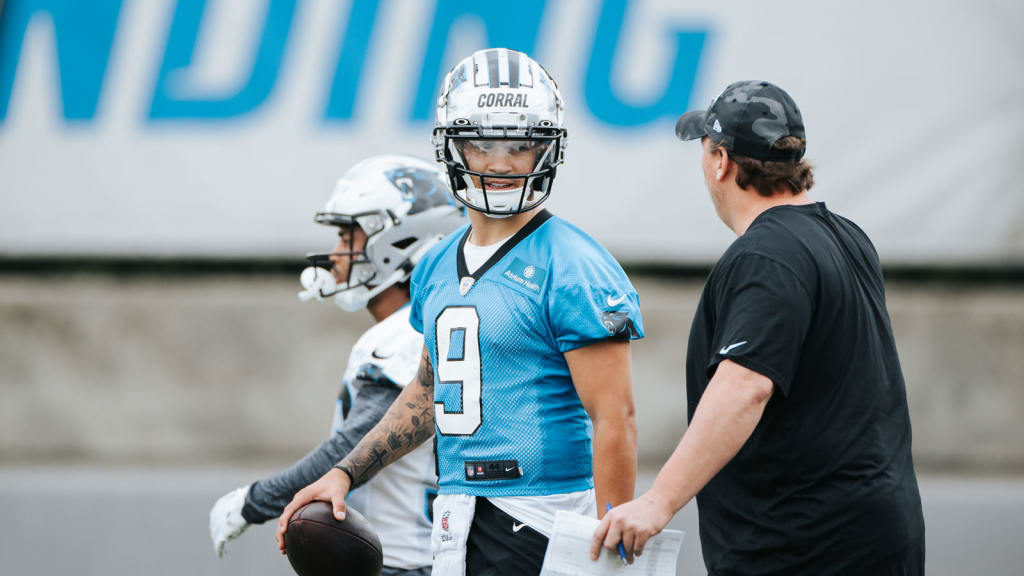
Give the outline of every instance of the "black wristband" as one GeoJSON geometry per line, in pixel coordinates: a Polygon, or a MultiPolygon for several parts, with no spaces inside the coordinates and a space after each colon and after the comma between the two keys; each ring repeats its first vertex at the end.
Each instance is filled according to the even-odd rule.
{"type": "Polygon", "coordinates": [[[356,488],[356,482],[354,477],[351,471],[346,468],[342,463],[339,463],[332,467],[339,470],[348,476],[350,480],[350,491],[356,488]]]}

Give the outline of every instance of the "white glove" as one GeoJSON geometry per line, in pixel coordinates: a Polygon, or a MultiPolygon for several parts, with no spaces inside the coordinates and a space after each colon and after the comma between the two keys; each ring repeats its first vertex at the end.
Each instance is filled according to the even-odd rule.
{"type": "Polygon", "coordinates": [[[226,543],[240,536],[249,525],[241,514],[250,486],[243,486],[232,491],[218,499],[211,509],[209,516],[209,527],[215,553],[220,557],[224,556],[226,543]]]}

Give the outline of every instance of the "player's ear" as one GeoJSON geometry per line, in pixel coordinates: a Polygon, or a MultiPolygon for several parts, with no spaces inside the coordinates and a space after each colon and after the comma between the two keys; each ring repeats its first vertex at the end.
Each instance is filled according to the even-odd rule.
{"type": "Polygon", "coordinates": [[[716,165],[716,180],[723,181],[728,173],[731,164],[731,160],[726,149],[723,147],[718,147],[716,151],[718,155],[715,161],[716,165]]]}

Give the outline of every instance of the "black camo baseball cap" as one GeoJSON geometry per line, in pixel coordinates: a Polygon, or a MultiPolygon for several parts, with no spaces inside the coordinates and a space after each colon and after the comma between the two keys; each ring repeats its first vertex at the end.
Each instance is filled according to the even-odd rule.
{"type": "Polygon", "coordinates": [[[806,139],[801,113],[796,104],[784,90],[768,82],[762,81],[740,81],[730,85],[713,101],[708,109],[691,111],[680,116],[676,124],[675,131],[678,138],[685,141],[707,136],[714,142],[734,154],[764,161],[797,162],[802,158],[805,150],[775,150],[771,146],[782,137],[791,136],[806,139]]]}

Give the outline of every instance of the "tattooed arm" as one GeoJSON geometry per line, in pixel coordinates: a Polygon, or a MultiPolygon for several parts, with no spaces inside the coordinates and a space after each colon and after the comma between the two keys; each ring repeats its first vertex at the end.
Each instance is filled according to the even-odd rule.
{"type": "Polygon", "coordinates": [[[347,455],[343,460],[314,483],[299,491],[284,510],[279,518],[276,538],[281,552],[285,553],[285,534],[288,522],[294,512],[311,501],[320,500],[331,502],[337,520],[345,520],[345,498],[349,491],[364,484],[382,468],[410,452],[434,434],[433,368],[428,349],[424,347],[417,376],[400,394],[382,418],[347,455]]]}
{"type": "Polygon", "coordinates": [[[428,349],[424,347],[417,377],[402,392],[381,420],[335,467],[348,475],[351,481],[350,489],[354,489],[366,483],[382,468],[405,455],[434,435],[433,368],[428,349]]]}

